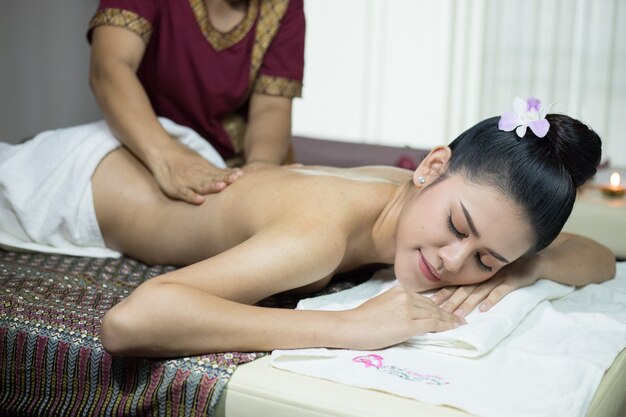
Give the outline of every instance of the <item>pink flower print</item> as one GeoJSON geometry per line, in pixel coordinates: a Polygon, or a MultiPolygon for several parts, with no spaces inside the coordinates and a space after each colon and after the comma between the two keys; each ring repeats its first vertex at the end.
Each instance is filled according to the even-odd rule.
{"type": "Polygon", "coordinates": [[[360,356],[353,358],[353,362],[359,363],[363,363],[366,368],[374,367],[374,368],[378,369],[382,368],[384,359],[382,356],[374,354],[370,354],[365,356],[360,356]]]}

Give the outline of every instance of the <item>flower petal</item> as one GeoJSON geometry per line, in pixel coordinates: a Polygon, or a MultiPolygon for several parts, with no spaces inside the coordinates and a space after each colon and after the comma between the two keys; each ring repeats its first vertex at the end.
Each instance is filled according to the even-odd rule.
{"type": "Polygon", "coordinates": [[[528,124],[528,125],[532,131],[537,137],[542,138],[546,135],[548,131],[550,126],[548,121],[545,119],[541,119],[539,120],[533,121],[528,124]]]}
{"type": "Polygon", "coordinates": [[[527,106],[526,111],[528,111],[535,110],[533,111],[539,112],[541,108],[541,101],[532,96],[527,99],[527,106]]]}
{"type": "Polygon", "coordinates": [[[513,102],[513,108],[514,112],[518,114],[521,118],[526,112],[527,110],[527,101],[519,97],[515,97],[514,101],[513,102]]]}
{"type": "Polygon", "coordinates": [[[509,132],[515,129],[515,128],[520,125],[524,123],[518,114],[511,112],[506,112],[502,114],[502,115],[498,123],[498,129],[509,132]]]}
{"type": "Polygon", "coordinates": [[[522,138],[523,138],[526,132],[527,128],[527,124],[522,124],[516,128],[516,132],[519,137],[522,138]]]}

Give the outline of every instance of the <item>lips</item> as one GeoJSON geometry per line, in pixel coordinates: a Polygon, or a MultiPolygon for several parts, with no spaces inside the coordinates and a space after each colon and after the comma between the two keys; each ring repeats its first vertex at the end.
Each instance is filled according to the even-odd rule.
{"type": "Polygon", "coordinates": [[[420,270],[426,279],[431,282],[436,283],[442,282],[440,281],[442,280],[438,277],[433,268],[423,256],[422,253],[418,249],[418,265],[420,270]]]}

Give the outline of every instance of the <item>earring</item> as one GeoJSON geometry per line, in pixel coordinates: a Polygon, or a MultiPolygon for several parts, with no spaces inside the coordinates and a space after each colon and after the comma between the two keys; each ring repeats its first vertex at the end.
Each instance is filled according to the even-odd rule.
{"type": "Polygon", "coordinates": [[[418,179],[418,183],[420,184],[424,184],[426,181],[425,177],[421,176],[418,179]]]}

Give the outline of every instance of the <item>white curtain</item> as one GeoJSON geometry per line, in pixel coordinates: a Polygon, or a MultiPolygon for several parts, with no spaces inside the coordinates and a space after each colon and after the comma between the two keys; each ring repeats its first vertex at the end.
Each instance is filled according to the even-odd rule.
{"type": "Polygon", "coordinates": [[[425,148],[450,141],[464,130],[485,117],[497,115],[510,108],[514,96],[535,96],[545,103],[556,102],[554,110],[579,118],[594,128],[604,140],[604,155],[613,165],[626,167],[626,136],[623,125],[626,112],[626,0],[309,0],[304,3],[308,20],[304,97],[294,105],[294,132],[301,135],[361,142],[400,145],[425,148]]]}

